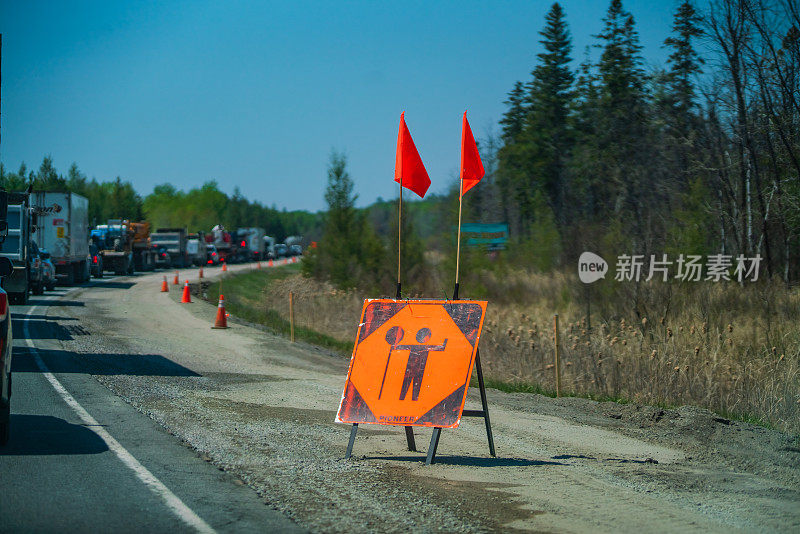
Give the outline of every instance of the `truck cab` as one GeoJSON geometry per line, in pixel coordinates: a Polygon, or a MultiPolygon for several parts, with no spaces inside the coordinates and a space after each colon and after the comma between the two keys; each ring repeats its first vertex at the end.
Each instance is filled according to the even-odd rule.
{"type": "Polygon", "coordinates": [[[4,192],[5,200],[6,217],[4,221],[6,234],[0,256],[10,259],[13,268],[12,272],[3,279],[3,288],[12,302],[19,304],[26,304],[31,286],[31,279],[36,277],[31,268],[33,259],[30,249],[30,241],[34,228],[33,216],[29,203],[29,192],[4,192]]]}
{"type": "Polygon", "coordinates": [[[112,270],[116,275],[134,274],[134,263],[132,247],[133,233],[127,222],[119,220],[109,220],[108,224],[98,225],[91,232],[91,239],[96,245],[102,258],[104,270],[112,270]]]}

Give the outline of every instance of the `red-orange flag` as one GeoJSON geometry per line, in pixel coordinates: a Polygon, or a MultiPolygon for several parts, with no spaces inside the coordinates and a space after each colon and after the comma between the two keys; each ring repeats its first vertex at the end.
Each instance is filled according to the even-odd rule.
{"type": "Polygon", "coordinates": [[[462,182],[462,195],[477,184],[485,174],[485,172],[478,150],[477,146],[467,119],[465,110],[463,118],[462,125],[461,157],[460,176],[462,182]]]}
{"type": "Polygon", "coordinates": [[[404,111],[401,115],[397,145],[395,173],[395,181],[414,192],[421,197],[424,197],[431,183],[430,179],[427,173],[404,120],[404,111]]]}

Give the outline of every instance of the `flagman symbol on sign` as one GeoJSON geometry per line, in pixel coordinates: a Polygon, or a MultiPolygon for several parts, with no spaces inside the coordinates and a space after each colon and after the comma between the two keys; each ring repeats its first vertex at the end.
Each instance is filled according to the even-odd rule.
{"type": "Polygon", "coordinates": [[[382,299],[366,301],[339,411],[336,420],[347,423],[367,423],[446,427],[458,427],[474,360],[487,302],[471,301],[423,301],[382,299]]]}

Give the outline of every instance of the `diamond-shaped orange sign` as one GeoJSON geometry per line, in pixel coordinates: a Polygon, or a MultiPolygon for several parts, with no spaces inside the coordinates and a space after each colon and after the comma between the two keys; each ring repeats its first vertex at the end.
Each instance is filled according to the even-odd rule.
{"type": "Polygon", "coordinates": [[[483,301],[460,301],[367,299],[365,303],[342,399],[336,421],[344,423],[364,423],[451,428],[457,427],[462,413],[487,304],[483,301]]]}

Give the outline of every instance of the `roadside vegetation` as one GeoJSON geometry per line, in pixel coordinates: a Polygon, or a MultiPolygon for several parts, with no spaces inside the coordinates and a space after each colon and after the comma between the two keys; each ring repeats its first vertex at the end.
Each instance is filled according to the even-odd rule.
{"type": "MultiPolygon", "coordinates": [[[[237,318],[266,327],[270,332],[288,336],[290,332],[290,323],[288,309],[288,293],[278,296],[275,286],[283,287],[282,282],[290,278],[297,278],[299,271],[299,265],[291,265],[283,267],[252,271],[223,278],[222,284],[203,281],[200,285],[200,293],[203,299],[217,304],[221,291],[225,298],[226,311],[237,318]],[[286,300],[285,306],[275,300],[279,298],[286,300]],[[286,313],[281,313],[284,307],[286,313]]],[[[348,353],[352,348],[351,342],[328,335],[324,329],[313,328],[307,320],[295,326],[295,339],[313,344],[342,353],[348,353]]]]}
{"type": "MultiPolygon", "coordinates": [[[[554,389],[552,314],[560,314],[563,388],[573,394],[668,405],[694,403],[727,415],[800,432],[800,337],[797,282],[800,277],[800,152],[798,92],[800,88],[800,15],[791,2],[774,4],[731,0],[713,0],[700,6],[684,0],[675,11],[671,35],[663,42],[670,55],[664,67],[645,66],[634,17],[619,0],[612,0],[596,34],[597,55],[588,52],[574,69],[568,16],[557,2],[546,15],[539,37],[543,47],[527,81],[518,81],[508,94],[499,137],[489,132],[479,143],[487,176],[464,198],[466,222],[508,222],[511,231],[504,251],[461,250],[461,297],[489,299],[490,304],[481,346],[488,377],[507,388],[548,392],[554,389]],[[733,264],[721,270],[727,280],[686,282],[676,279],[676,264],[666,280],[645,281],[650,260],[668,255],[673,262],[681,255],[724,256],[733,264]],[[577,259],[586,250],[610,260],[609,276],[589,286],[577,281],[577,259]],[[627,254],[645,258],[641,278],[614,281],[614,259],[627,254]],[[759,274],[738,282],[733,272],[738,258],[759,261],[759,274]]],[[[364,296],[393,296],[397,251],[397,202],[381,201],[368,208],[366,220],[354,208],[356,197],[340,156],[333,155],[328,186],[348,194],[326,197],[329,208],[319,246],[304,261],[305,280],[289,278],[272,288],[307,295],[310,321],[332,316],[314,327],[342,341],[350,337],[364,296]],[[375,232],[383,241],[356,270],[342,244],[375,232]]],[[[403,205],[403,296],[448,297],[452,292],[459,182],[454,178],[450,193],[403,205]]]]}
{"type": "MultiPolygon", "coordinates": [[[[615,319],[601,319],[603,312],[592,313],[592,327],[588,327],[578,279],[561,273],[541,275],[520,272],[505,274],[516,282],[505,299],[490,299],[480,346],[487,383],[496,389],[555,395],[553,313],[559,313],[562,386],[564,395],[666,406],[692,404],[710,409],[724,416],[800,433],[800,294],[787,292],[780,282],[741,287],[708,283],[672,289],[654,284],[640,289],[650,315],[614,314],[615,319]]],[[[345,291],[300,275],[295,268],[237,274],[226,281],[225,295],[232,315],[269,326],[271,330],[288,335],[289,291],[293,293],[297,338],[347,354],[351,352],[364,299],[382,294],[355,290],[345,291]]],[[[624,307],[624,294],[612,305],[624,307]]]]}

